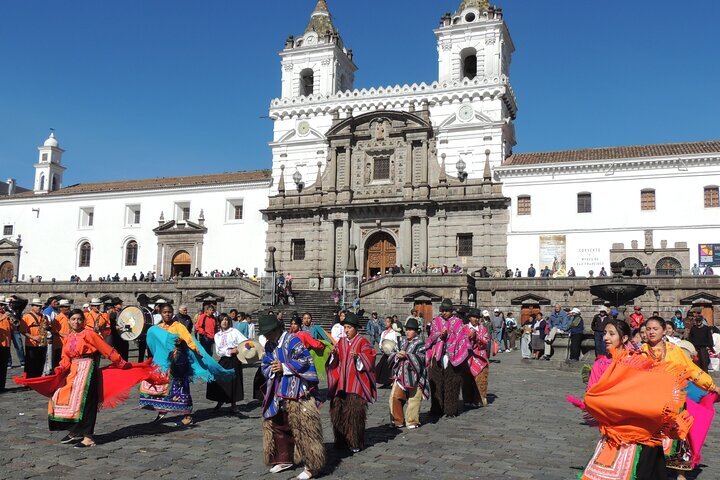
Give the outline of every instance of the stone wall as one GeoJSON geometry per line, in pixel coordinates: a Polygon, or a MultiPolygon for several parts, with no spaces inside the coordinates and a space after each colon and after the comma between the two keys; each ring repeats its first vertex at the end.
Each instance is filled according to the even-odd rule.
{"type": "Polygon", "coordinates": [[[121,298],[126,305],[137,305],[137,295],[145,294],[150,297],[159,296],[172,301],[175,305],[188,304],[191,312],[202,304],[195,299],[205,293],[226,298],[219,306],[221,310],[226,311],[232,308],[248,311],[257,310],[260,306],[260,289],[258,284],[247,279],[233,278],[188,278],[175,282],[79,282],[47,282],[0,284],[0,295],[16,294],[29,300],[34,297],[39,297],[44,300],[50,296],[59,295],[72,300],[75,306],[79,306],[90,301],[92,297],[112,296],[121,298]]]}

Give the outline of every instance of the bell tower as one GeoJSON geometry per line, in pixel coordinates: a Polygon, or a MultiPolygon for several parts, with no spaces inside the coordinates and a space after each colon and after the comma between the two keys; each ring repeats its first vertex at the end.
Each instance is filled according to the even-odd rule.
{"type": "Polygon", "coordinates": [[[39,153],[38,163],[34,165],[36,171],[35,175],[34,190],[35,194],[43,194],[60,189],[62,186],[62,176],[66,168],[61,164],[61,160],[64,150],[59,147],[59,143],[55,137],[54,132],[51,132],[50,136],[46,139],[42,146],[38,147],[39,153]]]}
{"type": "Polygon", "coordinates": [[[352,89],[357,68],[353,62],[352,51],[345,48],[339,33],[332,20],[326,0],[318,0],[309,22],[303,35],[298,37],[289,36],[280,55],[282,62],[282,98],[290,98],[321,94],[325,96],[352,89]]]}
{"type": "Polygon", "coordinates": [[[508,77],[510,64],[514,46],[503,18],[502,9],[494,7],[488,0],[463,0],[455,14],[446,13],[441,19],[439,28],[435,32],[438,39],[439,71],[439,82],[457,81],[467,78],[471,80],[477,77],[493,80],[502,76],[508,77]]]}

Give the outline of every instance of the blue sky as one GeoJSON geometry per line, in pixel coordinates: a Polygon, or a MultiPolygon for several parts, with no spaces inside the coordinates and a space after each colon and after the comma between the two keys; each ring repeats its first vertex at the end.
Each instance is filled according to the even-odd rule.
{"type": "MultiPolygon", "coordinates": [[[[0,180],[15,176],[23,186],[31,185],[38,146],[54,127],[65,153],[65,185],[81,182],[209,173],[269,167],[272,124],[266,117],[270,100],[280,94],[280,66],[277,54],[289,34],[302,34],[315,0],[280,0],[256,2],[241,0],[126,0],[118,2],[90,0],[1,0],[0,5],[0,180]]],[[[516,152],[618,145],[720,139],[720,60],[719,1],[703,0],[680,3],[675,0],[634,0],[626,3],[570,0],[499,0],[494,3],[502,7],[517,49],[511,69],[511,80],[519,100],[516,152]]],[[[461,0],[373,0],[362,2],[329,0],[331,12],[347,46],[353,49],[358,67],[357,88],[436,80],[437,72],[435,37],[432,32],[444,12],[456,9],[461,0]]]]}

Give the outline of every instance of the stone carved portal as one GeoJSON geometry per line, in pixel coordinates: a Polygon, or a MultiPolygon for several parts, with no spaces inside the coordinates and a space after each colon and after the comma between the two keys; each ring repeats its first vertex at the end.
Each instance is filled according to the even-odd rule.
{"type": "Polygon", "coordinates": [[[394,238],[387,232],[380,232],[371,236],[366,243],[365,266],[364,271],[366,278],[370,278],[377,274],[384,275],[387,270],[397,264],[397,249],[394,238]]]}
{"type": "Polygon", "coordinates": [[[9,282],[12,280],[14,273],[14,267],[12,263],[8,261],[4,261],[0,266],[0,282],[9,282]]]}
{"type": "Polygon", "coordinates": [[[191,268],[192,262],[190,254],[186,251],[182,250],[176,253],[173,257],[172,262],[172,266],[171,275],[174,277],[180,276],[185,277],[189,277],[191,274],[191,268]]]}

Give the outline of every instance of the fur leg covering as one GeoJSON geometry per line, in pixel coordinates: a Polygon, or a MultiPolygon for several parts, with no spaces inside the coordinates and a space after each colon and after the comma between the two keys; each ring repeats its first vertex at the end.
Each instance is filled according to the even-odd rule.
{"type": "Polygon", "coordinates": [[[428,376],[431,393],[431,407],[430,412],[432,415],[439,416],[443,415],[444,395],[443,396],[444,386],[444,381],[443,370],[433,358],[431,365],[428,370],[428,376]]]}
{"type": "Polygon", "coordinates": [[[489,367],[485,367],[481,372],[475,379],[475,383],[477,386],[477,390],[481,398],[486,398],[487,396],[489,375],[489,367]]]}
{"type": "Polygon", "coordinates": [[[337,448],[346,445],[354,449],[364,449],[364,441],[367,412],[367,402],[356,394],[348,394],[343,397],[334,397],[331,403],[331,418],[335,435],[335,444],[337,448]]]}
{"type": "Polygon", "coordinates": [[[270,467],[272,459],[276,453],[276,447],[275,445],[272,427],[272,420],[266,419],[262,419],[263,443],[264,463],[270,467]]]}
{"type": "Polygon", "coordinates": [[[286,401],[285,405],[287,409],[289,424],[295,441],[296,451],[306,468],[313,473],[317,473],[322,469],[325,464],[325,450],[323,442],[323,434],[320,414],[314,399],[311,398],[294,401],[286,401]]]}
{"type": "Polygon", "coordinates": [[[449,365],[443,370],[444,382],[444,414],[447,416],[457,416],[458,412],[458,401],[463,378],[462,372],[462,368],[449,365]]]}

